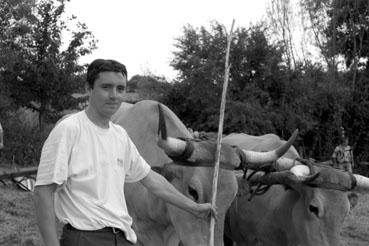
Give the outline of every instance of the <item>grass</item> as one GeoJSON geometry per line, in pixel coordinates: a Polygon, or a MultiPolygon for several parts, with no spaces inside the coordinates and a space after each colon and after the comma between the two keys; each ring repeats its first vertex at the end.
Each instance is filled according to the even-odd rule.
{"type": "Polygon", "coordinates": [[[38,233],[36,223],[32,198],[32,193],[19,190],[12,184],[0,187],[0,192],[0,245],[15,246],[24,245],[31,246],[42,245],[40,237],[38,233]]]}
{"type": "MultiPolygon", "coordinates": [[[[42,242],[37,228],[32,197],[32,193],[23,191],[17,188],[14,184],[10,183],[6,186],[0,183],[0,245],[9,246],[41,246],[42,242]]],[[[350,213],[344,224],[342,234],[341,232],[343,245],[348,246],[369,246],[369,193],[360,193],[358,203],[356,206],[350,213]]],[[[58,223],[58,232],[60,233],[61,226],[58,223]]]]}
{"type": "Polygon", "coordinates": [[[342,233],[341,234],[345,245],[350,246],[369,246],[369,193],[358,193],[359,197],[358,203],[355,207],[350,213],[344,224],[342,233]]]}
{"type": "MultiPolygon", "coordinates": [[[[7,182],[7,186],[0,183],[0,245],[9,246],[39,246],[43,245],[36,223],[32,193],[24,191],[18,188],[12,182],[7,182]]],[[[60,231],[61,225],[58,225],[58,231],[60,231]]]]}

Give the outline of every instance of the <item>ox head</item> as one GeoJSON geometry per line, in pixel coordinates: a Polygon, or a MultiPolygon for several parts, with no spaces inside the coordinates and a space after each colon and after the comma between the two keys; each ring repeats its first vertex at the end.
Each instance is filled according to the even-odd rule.
{"type": "MultiPolygon", "coordinates": [[[[286,183],[300,194],[299,200],[293,210],[293,223],[297,231],[304,233],[297,234],[302,245],[306,246],[319,245],[333,246],[334,245],[341,245],[341,240],[340,235],[344,221],[350,210],[354,205],[355,196],[349,191],[364,189],[368,187],[367,182],[367,178],[341,170],[333,168],[327,165],[316,163],[312,163],[306,160],[298,159],[289,172],[292,179],[286,179],[286,183]],[[295,182],[296,180],[301,180],[301,177],[306,177],[306,175],[313,175],[314,179],[295,182]]],[[[291,160],[281,160],[281,164],[286,164],[291,160]]]]}
{"type": "MultiPolygon", "coordinates": [[[[208,165],[198,159],[191,159],[191,162],[187,161],[185,156],[189,156],[194,152],[201,156],[210,155],[214,156],[215,153],[214,144],[206,142],[199,143],[204,149],[197,146],[191,145],[191,151],[187,147],[187,152],[183,152],[182,146],[189,146],[193,141],[187,137],[187,141],[182,139],[171,137],[171,126],[167,127],[168,121],[166,110],[162,105],[158,104],[159,119],[158,124],[159,137],[158,144],[171,159],[171,162],[163,166],[160,171],[174,187],[189,198],[198,203],[207,203],[211,202],[212,196],[212,189],[213,169],[204,167],[208,165]]],[[[177,234],[182,244],[186,246],[195,245],[208,245],[210,232],[210,220],[200,219],[185,211],[174,206],[168,205],[168,213],[177,234]]],[[[216,223],[215,232],[216,237],[214,241],[217,246],[223,246],[223,223],[226,212],[234,198],[237,191],[237,182],[233,172],[230,170],[220,170],[218,180],[218,191],[216,205],[218,214],[217,221],[221,223],[216,223]]],[[[237,154],[228,145],[222,152],[221,157],[228,166],[231,163],[239,163],[240,161],[237,154]]]]}
{"type": "MultiPolygon", "coordinates": [[[[286,234],[290,241],[303,246],[321,245],[326,246],[340,245],[340,234],[345,217],[348,215],[353,198],[352,193],[348,196],[346,192],[354,189],[357,185],[357,180],[355,176],[347,172],[317,163],[312,163],[306,160],[298,159],[294,161],[295,166],[288,170],[256,176],[252,180],[265,184],[282,184],[289,188],[285,193],[285,199],[289,201],[284,204],[291,207],[287,208],[291,213],[290,228],[285,228],[286,234]]],[[[292,160],[288,158],[282,159],[275,163],[278,168],[291,164],[292,160]]]]}

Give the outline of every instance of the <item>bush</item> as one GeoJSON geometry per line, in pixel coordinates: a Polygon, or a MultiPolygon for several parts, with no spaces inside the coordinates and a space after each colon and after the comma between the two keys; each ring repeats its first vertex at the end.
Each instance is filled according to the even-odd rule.
{"type": "Polygon", "coordinates": [[[4,148],[1,155],[1,163],[9,164],[14,162],[16,164],[20,166],[34,166],[38,165],[39,160],[42,146],[52,128],[53,125],[46,125],[41,132],[37,124],[31,124],[27,121],[21,120],[24,119],[24,112],[19,111],[16,113],[12,113],[7,115],[7,120],[3,120],[2,123],[4,131],[4,148]]]}

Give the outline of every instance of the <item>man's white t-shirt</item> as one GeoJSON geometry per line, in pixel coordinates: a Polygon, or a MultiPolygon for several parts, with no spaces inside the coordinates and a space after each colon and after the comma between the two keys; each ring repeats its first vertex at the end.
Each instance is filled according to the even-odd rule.
{"type": "Polygon", "coordinates": [[[336,161],[340,164],[347,164],[352,162],[353,158],[352,150],[350,146],[344,146],[340,145],[336,147],[332,155],[332,158],[336,159],[336,161]]]}
{"type": "Polygon", "coordinates": [[[57,218],[63,223],[68,223],[77,229],[86,230],[96,230],[105,227],[113,227],[122,229],[126,234],[128,240],[135,243],[138,239],[131,227],[132,219],[128,213],[124,193],[124,182],[137,182],[149,173],[150,167],[142,157],[124,129],[120,126],[110,122],[108,129],[100,128],[90,121],[85,112],[81,111],[63,120],[56,125],[45,142],[43,147],[37,175],[36,186],[55,183],[59,185],[55,197],[55,210],[57,218]]]}

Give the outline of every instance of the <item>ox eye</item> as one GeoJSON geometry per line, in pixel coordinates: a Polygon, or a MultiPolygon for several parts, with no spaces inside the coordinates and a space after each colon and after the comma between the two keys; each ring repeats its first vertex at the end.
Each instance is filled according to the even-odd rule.
{"type": "Polygon", "coordinates": [[[188,188],[188,192],[190,196],[192,196],[195,201],[198,201],[199,197],[198,192],[193,188],[189,186],[188,188]]]}
{"type": "Polygon", "coordinates": [[[317,216],[319,216],[319,208],[315,206],[311,205],[309,205],[309,211],[317,216]]]}

